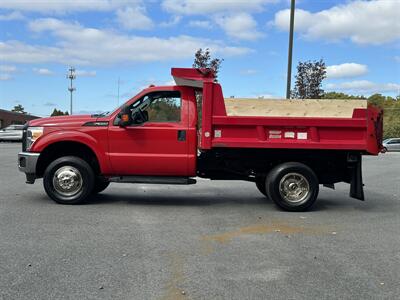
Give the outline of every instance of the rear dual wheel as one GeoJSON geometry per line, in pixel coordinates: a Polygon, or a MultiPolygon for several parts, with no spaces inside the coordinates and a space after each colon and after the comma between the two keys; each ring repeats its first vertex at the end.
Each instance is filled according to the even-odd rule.
{"type": "Polygon", "coordinates": [[[307,166],[303,164],[295,162],[288,162],[277,166],[270,171],[264,182],[260,179],[256,180],[256,186],[264,195],[273,200],[276,205],[287,211],[307,211],[315,202],[319,192],[319,184],[318,179],[314,172],[307,166]]]}

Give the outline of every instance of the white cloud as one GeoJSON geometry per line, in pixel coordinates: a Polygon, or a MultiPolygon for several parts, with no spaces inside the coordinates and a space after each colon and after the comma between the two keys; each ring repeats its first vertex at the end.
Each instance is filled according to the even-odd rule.
{"type": "Polygon", "coordinates": [[[16,66],[10,65],[0,65],[0,72],[11,73],[16,72],[17,70],[16,66]]]}
{"type": "Polygon", "coordinates": [[[330,83],[325,85],[326,90],[336,90],[352,92],[367,93],[375,93],[394,92],[398,92],[400,89],[400,84],[396,83],[377,83],[366,80],[357,80],[359,81],[354,81],[338,83],[330,83]]]}
{"type": "Polygon", "coordinates": [[[118,9],[116,13],[117,17],[117,21],[118,21],[120,25],[127,29],[139,29],[146,30],[151,29],[154,25],[152,20],[146,15],[146,9],[142,6],[138,6],[134,7],[127,7],[123,9],[118,9]]]}
{"type": "Polygon", "coordinates": [[[274,94],[266,93],[257,93],[259,94],[254,94],[249,97],[242,97],[245,98],[251,98],[266,99],[270,100],[275,99],[281,99],[285,98],[283,96],[279,96],[274,94]]]}
{"type": "Polygon", "coordinates": [[[253,69],[244,69],[246,70],[242,70],[241,69],[240,74],[245,75],[254,75],[258,73],[258,71],[253,69]]]}
{"type": "Polygon", "coordinates": [[[96,71],[79,70],[75,70],[77,71],[75,72],[76,76],[81,77],[95,77],[97,75],[96,71]]]}
{"type": "Polygon", "coordinates": [[[162,3],[163,10],[177,14],[194,15],[216,13],[239,12],[257,12],[262,11],[265,4],[270,3],[278,2],[278,0],[164,0],[162,3]]]}
{"type": "Polygon", "coordinates": [[[117,0],[92,0],[88,1],[78,0],[57,0],[37,1],[29,0],[31,1],[11,0],[2,0],[0,3],[0,9],[10,9],[24,11],[28,11],[44,13],[64,13],[76,11],[109,11],[114,9],[118,7],[125,6],[129,3],[130,4],[140,2],[138,1],[133,1],[129,2],[117,0]]]}
{"type": "Polygon", "coordinates": [[[48,76],[55,74],[50,70],[46,68],[34,68],[33,71],[39,75],[48,76]]]}
{"type": "MultiPolygon", "coordinates": [[[[266,4],[279,2],[281,0],[163,0],[162,7],[165,11],[180,15],[202,15],[209,17],[225,31],[228,36],[238,40],[244,40],[253,41],[263,36],[263,34],[257,30],[257,23],[252,16],[251,13],[264,11],[266,4]]],[[[194,20],[189,22],[189,26],[208,29],[212,27],[210,21],[200,21],[194,20]]]]}
{"type": "Polygon", "coordinates": [[[394,56],[394,60],[399,63],[400,63],[400,56],[394,56]]]}
{"type": "Polygon", "coordinates": [[[23,20],[24,18],[24,17],[21,13],[17,11],[13,11],[13,12],[4,15],[0,15],[0,21],[6,21],[23,20]]]}
{"type": "Polygon", "coordinates": [[[73,30],[80,30],[82,27],[76,22],[72,23],[72,22],[68,23],[54,18],[40,18],[42,19],[37,19],[28,23],[28,26],[30,30],[38,33],[45,31],[52,31],[61,35],[71,34],[73,30]]]}
{"type": "Polygon", "coordinates": [[[204,20],[191,20],[188,25],[191,27],[195,27],[199,28],[208,29],[212,28],[211,22],[204,20]]]}
{"type": "Polygon", "coordinates": [[[14,77],[9,73],[13,73],[17,72],[17,70],[16,66],[10,65],[0,65],[0,81],[6,81],[14,79],[14,77]]]}
{"type": "MultiPolygon", "coordinates": [[[[394,41],[400,38],[400,24],[399,19],[400,1],[387,1],[383,0],[363,1],[358,0],[324,10],[314,13],[301,9],[297,9],[295,13],[295,30],[303,34],[306,38],[315,39],[323,39],[331,41],[337,41],[349,38],[352,42],[360,44],[373,44],[377,45],[394,41]]],[[[273,24],[280,29],[284,30],[288,30],[289,26],[289,19],[290,10],[287,9],[276,12],[273,24]]]]}
{"type": "Polygon", "coordinates": [[[182,17],[180,16],[173,16],[170,21],[165,22],[161,22],[160,25],[162,27],[169,27],[174,26],[178,24],[179,24],[182,19],[182,17]]]}
{"type": "Polygon", "coordinates": [[[241,55],[251,52],[250,48],[226,46],[223,42],[207,39],[197,38],[183,35],[166,38],[152,37],[143,37],[135,35],[125,35],[110,31],[84,27],[77,23],[69,23],[51,18],[35,20],[29,24],[29,28],[36,33],[47,33],[55,37],[55,46],[32,45],[13,40],[0,42],[0,56],[5,61],[17,63],[48,63],[55,62],[64,64],[87,65],[96,65],[100,64],[107,65],[122,63],[149,62],[157,61],[180,60],[193,57],[194,52],[200,48],[208,48],[217,55],[221,53],[225,56],[241,55]]]}
{"type": "Polygon", "coordinates": [[[225,16],[217,16],[215,19],[216,23],[225,31],[227,35],[233,38],[240,40],[247,40],[252,41],[257,39],[263,36],[262,32],[257,31],[257,23],[250,14],[244,13],[238,13],[240,14],[225,16]]]}
{"type": "Polygon", "coordinates": [[[327,66],[327,78],[342,78],[355,77],[364,75],[368,73],[368,68],[366,65],[354,63],[342,63],[344,64],[327,66]]]}
{"type": "Polygon", "coordinates": [[[11,80],[14,78],[9,74],[0,74],[0,81],[6,81],[11,80]]]}

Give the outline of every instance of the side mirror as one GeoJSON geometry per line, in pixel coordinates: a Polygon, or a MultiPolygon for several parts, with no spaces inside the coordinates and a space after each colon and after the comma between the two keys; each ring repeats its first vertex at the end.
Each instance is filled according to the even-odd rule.
{"type": "Polygon", "coordinates": [[[132,119],[131,112],[129,108],[129,106],[122,108],[121,112],[119,114],[119,120],[120,118],[118,125],[122,127],[125,127],[131,124],[132,124],[133,120],[132,119]]]}

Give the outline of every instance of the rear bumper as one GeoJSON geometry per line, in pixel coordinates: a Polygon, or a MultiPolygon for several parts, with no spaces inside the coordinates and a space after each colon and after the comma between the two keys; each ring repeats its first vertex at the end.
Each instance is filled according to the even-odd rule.
{"type": "Polygon", "coordinates": [[[18,165],[19,171],[24,172],[26,175],[26,183],[34,184],[36,177],[36,167],[38,159],[40,155],[40,153],[20,152],[18,155],[18,165]]]}

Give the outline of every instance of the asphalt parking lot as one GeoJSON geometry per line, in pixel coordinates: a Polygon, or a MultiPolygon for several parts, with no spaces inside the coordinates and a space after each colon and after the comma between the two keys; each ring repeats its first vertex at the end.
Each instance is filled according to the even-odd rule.
{"type": "Polygon", "coordinates": [[[40,179],[33,185],[24,184],[24,175],[16,169],[16,155],[20,148],[19,144],[0,143],[0,299],[9,299],[399,299],[400,288],[400,153],[389,153],[375,157],[366,157],[363,162],[366,202],[349,199],[347,184],[338,185],[335,191],[321,187],[319,199],[313,211],[305,213],[291,213],[280,211],[257,191],[253,183],[243,182],[213,182],[202,180],[195,186],[186,186],[113,184],[104,192],[87,204],[78,206],[65,206],[56,204],[45,195],[40,179]]]}

